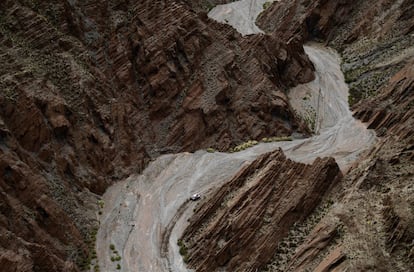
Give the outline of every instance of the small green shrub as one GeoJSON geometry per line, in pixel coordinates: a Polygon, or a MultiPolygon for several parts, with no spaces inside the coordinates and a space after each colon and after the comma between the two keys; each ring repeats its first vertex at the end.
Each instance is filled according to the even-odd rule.
{"type": "Polygon", "coordinates": [[[183,241],[180,239],[177,240],[177,244],[180,248],[183,244],[183,241]]]}
{"type": "Polygon", "coordinates": [[[179,247],[179,251],[180,255],[185,256],[186,256],[188,252],[187,253],[187,249],[184,243],[180,238],[177,242],[177,244],[179,247]]]}
{"type": "Polygon", "coordinates": [[[187,253],[187,249],[184,245],[183,247],[180,247],[179,251],[180,255],[185,256],[186,256],[188,252],[187,253]]]}
{"type": "Polygon", "coordinates": [[[280,137],[277,137],[263,138],[261,141],[265,143],[275,142],[286,141],[291,141],[293,140],[291,136],[284,136],[280,137]]]}
{"type": "Polygon", "coordinates": [[[208,12],[212,10],[215,6],[216,5],[211,4],[213,3],[208,2],[207,1],[206,6],[208,12]]]}
{"type": "Polygon", "coordinates": [[[184,243],[180,238],[177,242],[177,244],[179,247],[179,252],[182,257],[183,257],[183,261],[186,263],[188,263],[188,252],[187,248],[184,243]]]}
{"type": "Polygon", "coordinates": [[[213,148],[210,147],[205,150],[210,153],[214,153],[216,150],[213,148]]]}
{"type": "Polygon", "coordinates": [[[115,250],[115,245],[114,244],[110,244],[109,248],[111,249],[109,250],[115,250]]]}
{"type": "Polygon", "coordinates": [[[119,264],[118,263],[116,269],[119,270],[121,269],[121,265],[119,264]]]}
{"type": "Polygon", "coordinates": [[[269,7],[271,6],[272,2],[265,2],[263,5],[263,10],[265,10],[269,7]]]}
{"type": "Polygon", "coordinates": [[[236,146],[237,147],[231,148],[229,150],[230,153],[242,151],[248,148],[258,144],[258,141],[254,140],[250,140],[248,141],[236,146]]]}
{"type": "Polygon", "coordinates": [[[92,230],[91,234],[92,236],[96,236],[98,232],[98,228],[96,227],[95,226],[92,230]]]}

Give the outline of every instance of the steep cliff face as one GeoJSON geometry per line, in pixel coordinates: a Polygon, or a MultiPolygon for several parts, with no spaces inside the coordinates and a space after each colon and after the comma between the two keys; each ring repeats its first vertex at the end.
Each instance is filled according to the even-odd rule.
{"type": "Polygon", "coordinates": [[[297,130],[307,133],[306,128],[296,120],[284,92],[287,87],[313,79],[313,68],[300,46],[293,42],[288,44],[270,36],[259,36],[243,39],[229,27],[217,24],[204,16],[196,14],[185,2],[176,1],[29,1],[7,1],[0,2],[0,89],[0,214],[0,265],[12,271],[77,271],[77,265],[93,248],[96,204],[97,198],[111,183],[132,173],[141,171],[149,159],[162,153],[196,149],[211,146],[224,149],[248,139],[274,135],[288,135],[297,130]],[[93,241],[87,245],[86,239],[93,241]]]}
{"type": "Polygon", "coordinates": [[[343,58],[342,68],[350,88],[350,104],[352,105],[363,99],[373,95],[397,72],[406,65],[408,60],[414,55],[414,38],[412,34],[414,30],[414,4],[411,0],[399,1],[372,1],[368,0],[360,1],[345,0],[337,1],[310,1],[299,0],[286,2],[276,2],[263,12],[257,23],[268,32],[273,32],[287,40],[294,37],[303,41],[314,39],[318,39],[323,41],[339,50],[343,58]]]}
{"type": "Polygon", "coordinates": [[[191,267],[198,271],[218,271],[222,269],[229,271],[254,271],[265,266],[272,258],[276,250],[293,225],[303,221],[316,207],[326,191],[338,182],[342,176],[338,166],[332,158],[318,159],[311,165],[296,163],[286,158],[281,150],[263,155],[241,170],[225,184],[208,196],[206,201],[197,207],[181,242],[181,246],[190,252],[184,257],[191,267]]]}
{"type": "Polygon", "coordinates": [[[255,163],[259,171],[245,170],[212,196],[215,201],[201,206],[188,231],[193,236],[184,241],[190,248],[189,265],[200,268],[224,266],[261,267],[266,263],[276,271],[312,269],[323,271],[343,269],[389,271],[396,267],[402,271],[413,271],[413,156],[412,119],[414,2],[409,0],[395,1],[307,1],[303,0],[274,2],[259,19],[260,26],[270,34],[243,38],[230,27],[210,21],[203,12],[212,5],[228,1],[94,1],[47,1],[5,0],[0,2],[0,236],[0,267],[6,271],[78,271],[80,263],[88,264],[86,256],[93,252],[98,195],[115,181],[142,170],[150,159],[160,154],[214,146],[222,151],[244,140],[279,135],[288,135],[296,130],[307,133],[307,129],[296,119],[289,105],[285,92],[290,86],[313,80],[313,68],[302,48],[302,42],[311,39],[321,39],[341,50],[344,60],[343,69],[351,88],[350,102],[355,103],[356,116],[369,123],[384,139],[367,157],[366,161],[356,165],[344,179],[344,183],[327,196],[332,199],[339,199],[331,210],[331,201],[325,201],[306,219],[328,187],[323,181],[332,181],[337,170],[332,160],[320,160],[310,167],[290,162],[277,153],[263,157],[255,163]],[[280,187],[274,188],[273,175],[279,174],[278,163],[293,170],[284,174],[296,185],[291,186],[278,179],[280,187]],[[214,244],[208,234],[195,232],[196,225],[220,221],[210,232],[220,243],[214,244]],[[251,253],[229,237],[257,245],[251,253]],[[202,261],[194,252],[207,253],[218,250],[202,261]],[[230,205],[228,210],[218,207],[223,199],[230,205]],[[227,195],[226,188],[237,188],[234,195],[227,195]],[[278,195],[284,195],[291,200],[288,206],[278,195]],[[254,199],[250,207],[242,200],[247,197],[254,199]],[[272,211],[271,204],[280,205],[280,211],[272,211]],[[303,182],[299,174],[311,177],[303,182]],[[261,215],[255,218],[256,209],[260,209],[261,215]],[[275,238],[276,243],[270,243],[267,238],[275,238]],[[303,190],[305,184],[313,190],[303,190]],[[261,183],[268,191],[261,191],[261,183]]]}
{"type": "MultiPolygon", "coordinates": [[[[16,55],[4,56],[9,59],[25,60],[20,69],[27,72],[27,78],[42,78],[46,89],[51,85],[56,86],[55,94],[74,116],[85,114],[85,123],[100,124],[103,137],[126,139],[116,157],[124,164],[131,164],[120,154],[127,153],[143,154],[143,147],[148,153],[156,154],[158,149],[177,151],[211,145],[224,149],[239,141],[269,134],[286,135],[299,128],[282,90],[286,87],[313,79],[312,66],[300,46],[293,42],[285,44],[270,36],[259,36],[243,39],[229,27],[218,24],[206,18],[200,18],[185,5],[176,1],[141,2],[134,5],[125,3],[91,3],[33,3],[25,5],[8,2],[1,4],[5,7],[2,24],[6,50],[8,45],[16,55]],[[116,128],[114,123],[123,123],[116,128]]],[[[2,83],[6,85],[10,97],[18,94],[11,78],[2,83]]],[[[45,111],[48,103],[37,102],[45,111]]],[[[69,113],[57,112],[67,118],[69,113]]],[[[73,120],[68,120],[66,126],[73,124],[73,120]]],[[[142,155],[135,160],[142,161],[142,155]]]]}
{"type": "Polygon", "coordinates": [[[276,251],[273,261],[266,267],[271,271],[410,271],[414,269],[413,257],[412,230],[414,225],[413,186],[414,171],[413,158],[413,110],[413,38],[413,1],[311,1],[291,1],[284,3],[276,3],[267,9],[260,19],[262,27],[288,38],[293,37],[304,40],[317,38],[324,41],[340,50],[344,61],[342,68],[350,88],[349,102],[354,108],[356,117],[367,123],[368,127],[376,130],[381,140],[362,161],[355,165],[345,176],[342,183],[326,198],[335,199],[333,206],[329,206],[330,201],[323,201],[317,209],[298,230],[294,227],[280,250],[276,251]],[[318,214],[320,209],[324,210],[323,217],[318,214]],[[314,228],[311,232],[302,229],[314,228]],[[296,243],[299,235],[301,243],[296,243]],[[313,228],[316,218],[317,226],[313,228]]]}
{"type": "Polygon", "coordinates": [[[390,1],[386,0],[378,1],[365,0],[361,1],[345,0],[333,1],[321,0],[315,1],[297,0],[286,2],[278,1],[269,6],[258,18],[258,24],[268,32],[276,32],[281,35],[286,39],[296,36],[305,40],[317,38],[330,42],[336,40],[341,43],[341,48],[349,47],[348,45],[360,39],[376,39],[380,41],[386,37],[397,37],[412,33],[414,24],[412,17],[413,9],[412,11],[413,4],[411,0],[395,1],[390,1]]]}
{"type": "MultiPolygon", "coordinates": [[[[361,179],[361,172],[358,173],[358,186],[364,193],[365,200],[373,195],[378,201],[367,201],[372,207],[374,202],[377,206],[381,205],[382,209],[375,208],[373,213],[377,215],[374,222],[382,235],[373,240],[382,245],[381,249],[389,254],[383,254],[378,249],[372,257],[376,267],[385,266],[384,270],[392,270],[396,267],[402,271],[410,271],[414,269],[414,246],[412,242],[414,238],[414,190],[413,186],[414,180],[414,139],[413,135],[414,113],[414,82],[413,57],[407,58],[407,64],[379,89],[377,96],[366,99],[355,105],[355,116],[368,123],[369,127],[375,129],[378,135],[382,136],[383,140],[379,146],[374,150],[369,158],[369,166],[361,179]]],[[[360,262],[358,267],[365,268],[364,264],[360,262]]]]}
{"type": "Polygon", "coordinates": [[[355,105],[355,116],[368,123],[370,128],[377,130],[379,135],[396,137],[398,140],[405,141],[409,144],[414,144],[414,98],[413,94],[414,86],[414,57],[385,84],[381,88],[378,95],[367,99],[355,105]]]}

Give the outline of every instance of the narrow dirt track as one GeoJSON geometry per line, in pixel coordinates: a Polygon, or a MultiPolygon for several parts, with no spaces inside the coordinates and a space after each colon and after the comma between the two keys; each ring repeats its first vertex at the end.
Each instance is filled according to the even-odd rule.
{"type": "MultiPolygon", "coordinates": [[[[152,162],[141,175],[131,176],[126,180],[111,187],[104,195],[105,207],[100,220],[101,224],[97,238],[97,253],[101,271],[142,271],[146,272],[173,271],[187,271],[178,252],[177,240],[186,226],[187,218],[191,216],[195,203],[188,201],[189,196],[196,192],[204,193],[221,184],[237,172],[243,164],[248,163],[261,154],[281,147],[290,159],[307,163],[312,162],[316,157],[333,156],[341,167],[342,171],[346,171],[359,155],[373,144],[376,138],[373,131],[368,131],[365,126],[353,118],[347,103],[348,89],[340,68],[340,58],[334,51],[317,44],[311,44],[304,48],[315,65],[317,77],[313,82],[299,86],[290,91],[290,97],[293,107],[304,114],[312,108],[319,114],[314,123],[319,135],[306,139],[295,140],[290,142],[263,143],[238,153],[208,153],[204,151],[165,155],[152,162]],[[122,259],[115,262],[111,261],[112,252],[109,248],[110,244],[114,244],[122,259]],[[116,270],[116,264],[121,264],[121,270],[116,270]]],[[[233,9],[229,14],[227,5],[215,7],[216,14],[225,14],[226,18],[244,9],[233,9]]],[[[260,9],[265,1],[253,1],[243,0],[232,4],[242,2],[250,7],[250,12],[260,9]]],[[[241,31],[236,27],[241,33],[251,28],[258,13],[253,17],[247,17],[249,21],[241,31]]],[[[237,13],[233,19],[244,17],[237,13]]]]}

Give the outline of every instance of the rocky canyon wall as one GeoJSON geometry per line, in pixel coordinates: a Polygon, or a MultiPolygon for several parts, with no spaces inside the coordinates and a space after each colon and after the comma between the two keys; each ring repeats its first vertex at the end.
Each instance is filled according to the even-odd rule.
{"type": "MultiPolygon", "coordinates": [[[[305,225],[311,226],[315,215],[318,223],[311,233],[299,231],[304,238],[304,242],[299,246],[283,246],[283,250],[276,253],[273,262],[267,267],[272,271],[302,271],[308,269],[316,271],[412,271],[414,267],[413,258],[412,231],[414,224],[413,195],[414,169],[413,146],[413,78],[412,68],[414,56],[413,21],[414,1],[405,1],[291,1],[284,3],[275,3],[266,10],[259,19],[260,24],[267,30],[289,38],[304,40],[314,39],[323,41],[339,50],[343,59],[342,68],[350,88],[349,102],[353,106],[355,117],[361,119],[370,129],[375,129],[380,139],[379,143],[357,164],[346,174],[342,182],[333,192],[328,194],[328,199],[334,199],[332,207],[326,208],[331,201],[323,201],[305,225]],[[320,209],[324,210],[325,215],[321,217],[317,214],[320,209]]],[[[295,241],[299,233],[287,235],[286,241],[295,241]]]]}
{"type": "Polygon", "coordinates": [[[218,271],[222,269],[229,271],[254,271],[264,268],[272,259],[275,252],[292,227],[305,219],[318,204],[326,192],[340,181],[342,175],[338,166],[332,158],[317,159],[311,166],[294,162],[286,158],[281,150],[270,153],[264,154],[247,166],[243,168],[225,184],[207,196],[208,200],[197,207],[180,243],[181,248],[190,253],[184,255],[185,261],[197,271],[218,271]]]}
{"type": "Polygon", "coordinates": [[[286,40],[291,39],[298,39],[304,41],[317,39],[324,42],[340,51],[343,58],[342,68],[344,72],[346,80],[350,87],[350,104],[352,105],[375,94],[393,75],[403,68],[414,54],[414,38],[412,34],[414,30],[414,4],[412,0],[396,1],[372,1],[368,0],[360,1],[345,0],[337,1],[312,1],[299,0],[295,1],[284,1],[275,3],[265,10],[258,20],[258,24],[264,29],[281,37],[286,40]]]}
{"type": "MultiPolygon", "coordinates": [[[[321,190],[316,202],[308,206],[310,210],[303,210],[295,217],[297,209],[291,207],[285,212],[283,203],[288,199],[294,202],[297,196],[303,204],[307,198],[298,193],[288,198],[267,186],[266,182],[259,187],[259,182],[263,181],[263,168],[258,167],[257,161],[251,165],[255,172],[249,174],[247,167],[211,196],[196,209],[180,245],[184,249],[184,260],[198,271],[216,270],[267,271],[410,271],[414,270],[413,255],[414,202],[413,193],[414,172],[413,137],[413,61],[414,57],[413,38],[413,1],[276,1],[263,12],[257,22],[267,32],[286,40],[305,42],[311,40],[321,41],[338,49],[343,57],[342,68],[350,88],[349,102],[353,106],[355,117],[366,123],[368,127],[375,130],[380,138],[378,143],[355,164],[332,190],[321,190]],[[279,212],[285,215],[279,222],[275,216],[279,212]],[[269,204],[270,199],[278,200],[269,204]]],[[[283,192],[278,179],[274,176],[268,182],[283,192]]],[[[294,182],[287,187],[289,193],[301,187],[294,182]]],[[[269,167],[279,160],[275,159],[264,164],[269,167]]],[[[290,167],[284,173],[292,173],[296,167],[290,167]]],[[[307,187],[310,193],[314,187],[308,183],[307,187]]],[[[305,174],[309,182],[313,175],[305,174]]],[[[278,168],[270,173],[280,173],[278,168]]]]}
{"type": "Polygon", "coordinates": [[[257,23],[269,34],[242,37],[232,28],[207,19],[206,12],[210,5],[228,1],[133,1],[2,0],[0,4],[0,249],[0,267],[6,271],[78,271],[93,251],[98,196],[111,184],[143,169],[149,160],[164,153],[194,150],[211,146],[223,150],[249,139],[288,135],[295,131],[308,133],[306,126],[296,119],[285,94],[289,87],[313,80],[313,67],[303,50],[302,42],[313,39],[324,41],[340,50],[344,60],[343,69],[351,90],[350,102],[354,104],[355,114],[383,137],[379,145],[332,190],[327,190],[331,182],[336,184],[337,168],[331,160],[323,159],[310,166],[293,163],[279,153],[269,154],[255,162],[258,173],[249,168],[213,194],[214,202],[202,204],[188,231],[194,238],[184,241],[191,250],[188,260],[191,266],[200,268],[224,266],[259,267],[266,264],[277,271],[312,269],[326,271],[343,269],[385,271],[397,267],[402,271],[412,271],[413,181],[413,59],[414,2],[409,0],[395,1],[312,1],[300,0],[275,2],[265,10],[257,23]],[[196,225],[217,222],[210,235],[195,232],[196,225]],[[237,246],[236,239],[247,243],[257,237],[252,252],[237,246]],[[202,262],[194,252],[206,253],[217,250],[202,262]],[[204,248],[213,236],[222,242],[204,248]],[[229,209],[218,209],[224,198],[229,209]],[[289,205],[276,196],[284,196],[292,201],[289,205]],[[281,163],[286,171],[283,175],[275,162],[281,163]],[[250,197],[254,199],[249,207],[243,200],[250,197]],[[263,213],[256,217],[250,212],[257,209],[263,213]],[[279,205],[280,211],[272,210],[273,205],[279,205]],[[274,238],[276,243],[268,243],[267,238],[274,238]]]}
{"type": "Polygon", "coordinates": [[[98,197],[110,184],[131,174],[141,171],[150,159],[167,152],[190,151],[211,146],[224,150],[245,140],[276,135],[289,135],[294,131],[307,132],[307,128],[296,119],[286,97],[285,91],[288,87],[313,79],[313,67],[299,44],[295,42],[286,43],[271,36],[258,36],[243,38],[231,28],[214,22],[202,14],[197,14],[185,1],[35,1],[6,1],[0,3],[0,141],[0,248],[0,267],[13,271],[77,271],[87,256],[93,254],[94,229],[98,223],[95,219],[98,197]]]}

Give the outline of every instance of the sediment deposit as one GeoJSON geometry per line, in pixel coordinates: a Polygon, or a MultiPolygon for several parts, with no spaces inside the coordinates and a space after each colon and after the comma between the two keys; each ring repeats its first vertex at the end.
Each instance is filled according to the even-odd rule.
{"type": "Polygon", "coordinates": [[[176,240],[182,239],[188,250],[184,256],[191,268],[208,269],[260,267],[272,271],[413,271],[413,182],[413,108],[414,4],[412,0],[390,1],[324,1],[276,1],[262,6],[263,1],[243,1],[252,5],[250,15],[264,9],[257,20],[248,15],[250,31],[244,36],[231,26],[214,21],[206,16],[215,5],[228,4],[229,0],[105,1],[47,1],[0,1],[0,252],[0,268],[6,271],[86,271],[92,269],[129,271],[187,271],[176,240]],[[210,147],[223,152],[247,141],[293,135],[294,140],[287,143],[262,143],[237,153],[208,153],[198,150],[210,147]],[[328,106],[334,102],[327,95],[321,96],[317,87],[320,71],[319,56],[323,56],[326,74],[336,80],[334,84],[323,84],[330,95],[341,93],[341,105],[328,106]],[[282,205],[278,193],[288,195],[294,210],[285,210],[289,220],[283,220],[282,213],[270,213],[266,200],[282,205]],[[230,218],[215,217],[210,200],[223,198],[224,189],[238,182],[239,189],[226,195],[230,209],[220,206],[215,211],[230,218]],[[355,117],[366,124],[355,121],[348,110],[345,119],[335,118],[334,109],[346,110],[346,82],[349,87],[349,101],[355,117]],[[227,226],[210,229],[217,239],[212,239],[198,227],[209,226],[201,214],[227,226]],[[343,81],[339,72],[338,55],[320,45],[302,48],[307,41],[318,41],[336,49],[342,58],[343,81]],[[252,246],[251,256],[228,239],[231,234],[252,246]],[[188,197],[195,192],[202,192],[200,205],[188,201],[188,197]],[[269,230],[282,229],[273,245],[264,238],[273,237],[269,230]],[[307,178],[302,181],[297,171],[278,171],[287,167],[303,170],[307,178]],[[332,155],[343,173],[341,180],[333,159],[316,159],[332,155]],[[210,252],[204,264],[194,252],[210,252]],[[271,192],[267,199],[259,187],[263,182],[271,192]],[[290,189],[279,177],[289,177],[293,185],[290,189]],[[316,190],[310,196],[303,189],[303,184],[316,190]],[[116,250],[122,259],[112,262],[111,255],[116,250]],[[271,180],[263,177],[270,177],[283,186],[273,189],[271,180]],[[379,138],[376,142],[373,133],[365,130],[365,126],[374,129],[379,138]],[[246,171],[256,164],[260,175],[246,171]],[[256,208],[269,216],[253,216],[256,208]],[[251,231],[245,226],[257,226],[262,232],[251,231]],[[247,220],[225,221],[241,215],[247,220]],[[330,182],[330,186],[321,186],[322,180],[330,182]],[[264,243],[255,245],[253,236],[264,243]],[[290,196],[290,190],[304,197],[290,196]],[[99,200],[106,190],[105,203],[99,200]]]}

